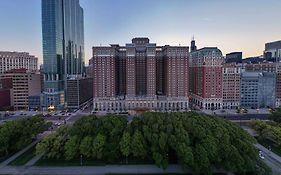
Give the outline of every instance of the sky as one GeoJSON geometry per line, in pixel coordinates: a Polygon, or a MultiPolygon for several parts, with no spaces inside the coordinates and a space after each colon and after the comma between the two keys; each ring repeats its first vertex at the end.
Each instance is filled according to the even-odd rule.
{"type": "MultiPolygon", "coordinates": [[[[191,0],[80,0],[80,3],[84,10],[85,46],[85,59],[87,63],[92,54],[92,47],[101,45],[130,43],[132,38],[137,37],[149,37],[151,42],[160,45],[190,45],[190,41],[193,35],[199,47],[215,46],[222,50],[223,54],[235,51],[242,51],[244,57],[263,55],[264,43],[272,41],[281,40],[281,15],[280,10],[281,4],[281,0],[191,0]]],[[[41,0],[0,0],[0,51],[24,51],[36,56],[39,58],[39,62],[42,63],[42,45],[41,12],[41,0]]]]}

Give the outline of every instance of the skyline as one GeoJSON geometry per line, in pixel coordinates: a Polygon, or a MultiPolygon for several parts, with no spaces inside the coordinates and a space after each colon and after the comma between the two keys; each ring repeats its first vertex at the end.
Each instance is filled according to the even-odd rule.
{"type": "MultiPolygon", "coordinates": [[[[80,4],[84,8],[85,34],[85,60],[87,65],[91,55],[93,46],[105,45],[118,43],[122,45],[129,43],[132,38],[137,37],[149,37],[153,43],[160,45],[170,44],[171,45],[190,45],[191,38],[194,34],[199,49],[200,48],[207,46],[216,46],[220,48],[224,54],[234,51],[242,51],[244,57],[257,56],[262,54],[265,42],[275,41],[281,39],[280,34],[281,24],[276,22],[281,16],[278,12],[281,2],[277,0],[249,0],[246,2],[240,0],[233,2],[225,2],[221,0],[216,0],[209,2],[205,0],[198,2],[194,2],[182,0],[177,0],[176,3],[168,0],[157,0],[152,2],[148,0],[133,2],[129,0],[122,0],[118,1],[110,0],[80,0],[80,4]],[[252,3],[256,3],[253,8],[252,3]],[[265,11],[270,7],[270,11],[265,11]]],[[[1,0],[0,5],[2,8],[0,12],[0,19],[2,23],[0,31],[1,42],[0,47],[2,51],[22,51],[27,52],[38,57],[40,65],[42,61],[41,1],[35,0],[24,1],[20,0],[1,0]]]]}

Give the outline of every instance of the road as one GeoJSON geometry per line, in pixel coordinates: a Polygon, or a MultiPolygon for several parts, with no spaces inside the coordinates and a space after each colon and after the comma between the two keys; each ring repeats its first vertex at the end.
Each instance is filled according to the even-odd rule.
{"type": "MultiPolygon", "coordinates": [[[[262,161],[268,165],[272,170],[273,171],[273,175],[281,175],[281,157],[269,150],[260,144],[256,144],[254,145],[258,150],[262,151],[263,156],[264,154],[264,159],[262,161]]],[[[256,134],[256,133],[252,128],[248,127],[242,126],[243,129],[247,131],[250,135],[255,136],[256,134]]]]}
{"type": "Polygon", "coordinates": [[[277,155],[263,146],[259,144],[256,144],[255,147],[259,150],[261,150],[263,155],[264,155],[264,157],[263,161],[270,167],[271,167],[272,171],[273,171],[273,175],[280,175],[281,173],[281,157],[277,155]]]}
{"type": "Polygon", "coordinates": [[[33,111],[15,111],[13,112],[0,112],[0,124],[4,124],[5,122],[19,119],[26,118],[40,114],[41,114],[41,112],[33,111]]]}

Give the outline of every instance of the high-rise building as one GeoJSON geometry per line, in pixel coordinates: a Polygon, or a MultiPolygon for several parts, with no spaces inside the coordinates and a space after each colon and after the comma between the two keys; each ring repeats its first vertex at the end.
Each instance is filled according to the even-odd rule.
{"type": "Polygon", "coordinates": [[[242,52],[231,52],[233,53],[226,54],[225,62],[228,63],[242,63],[242,52]]]}
{"type": "Polygon", "coordinates": [[[264,58],[268,61],[279,62],[281,61],[281,41],[277,41],[273,42],[270,42],[265,44],[264,58]]]}
{"type": "Polygon", "coordinates": [[[94,94],[93,92],[94,111],[103,111],[110,112],[136,110],[178,111],[188,109],[188,81],[189,47],[156,46],[154,43],[150,43],[148,38],[134,38],[130,44],[126,44],[126,46],[112,45],[108,47],[93,47],[93,56],[92,60],[93,68],[93,75],[94,79],[93,83],[94,94]]]}
{"type": "Polygon", "coordinates": [[[6,72],[7,71],[15,69],[26,69],[29,71],[36,72],[38,69],[38,58],[25,52],[6,52],[0,51],[0,74],[2,74],[6,72]]]}
{"type": "Polygon", "coordinates": [[[190,50],[190,52],[196,51],[197,49],[196,42],[193,36],[191,43],[190,50]]]}
{"type": "Polygon", "coordinates": [[[81,75],[84,71],[84,27],[83,10],[79,4],[79,0],[42,0],[42,26],[43,40],[44,82],[44,90],[43,94],[44,98],[43,106],[47,107],[64,108],[67,104],[67,100],[65,95],[67,90],[67,77],[74,75],[81,75]]]}
{"type": "Polygon", "coordinates": [[[241,107],[244,108],[251,108],[255,109],[262,108],[270,107],[273,108],[275,107],[276,99],[276,94],[275,90],[276,84],[276,73],[268,72],[243,72],[241,75],[241,107]]]}
{"type": "Polygon", "coordinates": [[[222,72],[222,65],[224,61],[224,58],[221,51],[215,47],[207,47],[195,51],[190,53],[190,75],[189,73],[190,79],[190,90],[191,94],[190,94],[192,106],[199,109],[205,109],[210,110],[221,109],[223,101],[222,98],[222,79],[223,81],[222,72]]]}
{"type": "Polygon", "coordinates": [[[11,93],[10,95],[11,99],[11,106],[13,106],[15,111],[16,110],[28,110],[29,106],[29,97],[32,96],[40,96],[41,91],[40,74],[27,71],[26,69],[18,69],[14,70],[11,70],[6,72],[6,73],[1,75],[1,79],[10,79],[12,80],[11,93]]]}
{"type": "Polygon", "coordinates": [[[233,63],[228,63],[230,64],[223,64],[223,105],[223,109],[238,109],[240,106],[240,87],[241,69],[241,65],[233,63]]]}

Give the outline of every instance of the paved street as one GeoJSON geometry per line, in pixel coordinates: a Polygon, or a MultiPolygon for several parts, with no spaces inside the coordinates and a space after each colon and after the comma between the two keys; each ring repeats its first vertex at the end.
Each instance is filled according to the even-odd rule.
{"type": "Polygon", "coordinates": [[[271,167],[274,175],[280,175],[281,173],[281,157],[269,150],[263,146],[259,144],[256,144],[255,147],[259,150],[261,150],[264,156],[264,160],[263,160],[267,165],[271,167]]]}
{"type": "Polygon", "coordinates": [[[0,124],[3,124],[8,121],[16,120],[18,119],[31,117],[36,115],[41,114],[41,112],[33,111],[15,111],[11,112],[0,112],[0,124]]]}

